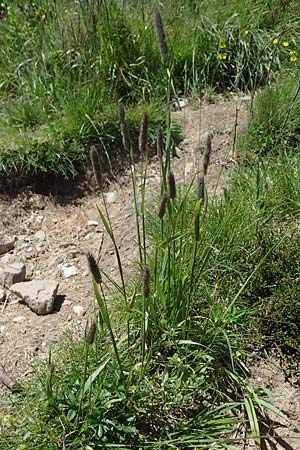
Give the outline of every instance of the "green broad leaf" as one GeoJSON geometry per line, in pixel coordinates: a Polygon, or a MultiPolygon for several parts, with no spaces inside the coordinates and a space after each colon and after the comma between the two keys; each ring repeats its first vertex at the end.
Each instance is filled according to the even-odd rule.
{"type": "Polygon", "coordinates": [[[256,444],[260,447],[261,443],[259,426],[257,417],[254,405],[252,399],[248,397],[246,397],[244,401],[247,414],[251,431],[252,432],[252,436],[256,444]]]}
{"type": "Polygon", "coordinates": [[[108,362],[109,362],[111,358],[109,356],[94,372],[90,375],[84,385],[83,392],[84,395],[90,388],[95,380],[102,371],[106,366],[108,362]]]}

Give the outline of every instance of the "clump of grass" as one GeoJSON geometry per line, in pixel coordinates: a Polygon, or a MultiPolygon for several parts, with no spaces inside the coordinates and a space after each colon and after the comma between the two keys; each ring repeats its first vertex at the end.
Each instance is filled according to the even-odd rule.
{"type": "Polygon", "coordinates": [[[300,101],[299,94],[300,92],[298,78],[292,74],[289,73],[262,91],[257,94],[254,104],[253,114],[248,127],[240,138],[239,143],[240,153],[242,157],[251,161],[256,160],[268,154],[275,156],[283,152],[290,152],[298,149],[300,140],[299,135],[299,115],[300,101]]]}

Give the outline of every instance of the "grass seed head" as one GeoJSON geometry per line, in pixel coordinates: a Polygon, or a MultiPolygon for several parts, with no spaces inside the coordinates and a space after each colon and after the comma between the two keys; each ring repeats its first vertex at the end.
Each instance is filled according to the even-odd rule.
{"type": "Polygon", "coordinates": [[[118,114],[120,121],[121,122],[125,122],[125,109],[123,103],[119,102],[118,105],[118,114]]]}
{"type": "Polygon", "coordinates": [[[148,298],[150,294],[150,270],[148,266],[145,266],[143,273],[143,294],[144,298],[148,298]]]}
{"type": "Polygon", "coordinates": [[[162,126],[158,126],[157,131],[157,156],[160,158],[163,154],[163,131],[161,127],[162,126]]]}
{"type": "Polygon", "coordinates": [[[139,143],[139,149],[141,154],[145,154],[146,150],[147,143],[148,127],[148,113],[145,111],[143,114],[143,115],[140,126],[139,143]]]}
{"type": "Polygon", "coordinates": [[[204,199],[205,191],[205,184],[204,173],[199,173],[197,177],[197,200],[204,199]]]}
{"type": "Polygon", "coordinates": [[[168,61],[168,47],[166,37],[164,30],[162,18],[159,10],[156,6],[154,16],[155,29],[158,43],[159,45],[161,56],[162,61],[164,65],[167,65],[168,61]]]}
{"type": "Polygon", "coordinates": [[[174,199],[176,196],[176,183],[174,174],[172,170],[169,170],[168,175],[168,181],[169,195],[170,199],[174,199]]]}
{"type": "Polygon", "coordinates": [[[49,373],[51,377],[54,373],[56,366],[52,361],[49,367],[49,373]]]}
{"type": "Polygon", "coordinates": [[[121,123],[121,131],[123,146],[126,152],[130,153],[130,147],[131,147],[129,130],[127,125],[126,121],[122,122],[121,123]]]}
{"type": "Polygon", "coordinates": [[[163,219],[164,215],[165,215],[166,207],[169,196],[167,192],[164,192],[161,197],[161,198],[158,209],[158,217],[161,219],[163,219]]]}
{"type": "Polygon", "coordinates": [[[211,133],[209,133],[206,140],[206,145],[203,156],[203,167],[204,175],[208,174],[207,173],[207,170],[210,162],[210,158],[212,149],[212,142],[213,134],[211,133]]]}
{"type": "Polygon", "coordinates": [[[90,157],[94,174],[95,177],[98,185],[101,189],[102,183],[101,165],[100,161],[99,154],[95,146],[93,144],[90,149],[90,157]]]}
{"type": "Polygon", "coordinates": [[[97,263],[94,257],[91,253],[88,252],[87,254],[87,258],[90,271],[93,277],[97,284],[100,284],[102,281],[102,277],[97,263]]]}
{"type": "Polygon", "coordinates": [[[93,319],[90,325],[89,330],[86,337],[86,341],[88,345],[92,345],[94,343],[96,332],[96,321],[94,320],[93,319]]]}

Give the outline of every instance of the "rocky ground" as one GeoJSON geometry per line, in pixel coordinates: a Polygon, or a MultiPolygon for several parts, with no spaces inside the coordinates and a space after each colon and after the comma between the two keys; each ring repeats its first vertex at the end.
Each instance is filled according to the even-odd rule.
{"type": "MultiPolygon", "coordinates": [[[[118,277],[117,264],[112,245],[105,231],[97,212],[96,205],[103,206],[98,192],[90,192],[71,201],[35,193],[29,188],[14,196],[0,195],[0,254],[1,242],[11,245],[2,250],[0,261],[0,365],[9,375],[19,379],[30,374],[30,361],[38,356],[46,357],[52,342],[56,342],[67,328],[83,329],[94,303],[90,276],[86,262],[86,252],[91,252],[100,259],[100,265],[113,279],[118,277]]],[[[177,180],[188,185],[194,175],[195,149],[204,139],[208,130],[213,132],[213,150],[208,175],[209,189],[219,192],[225,182],[226,174],[237,164],[235,155],[234,138],[237,129],[245,123],[246,113],[246,100],[236,97],[228,101],[219,99],[216,103],[202,105],[200,113],[198,105],[191,103],[180,111],[174,112],[173,116],[181,125],[185,138],[177,151],[178,155],[171,163],[177,180]]],[[[109,183],[105,196],[127,278],[134,274],[136,255],[135,227],[130,176],[125,172],[117,181],[109,183]]],[[[159,166],[154,157],[149,166],[148,189],[148,203],[157,195],[159,183],[159,166]]],[[[298,388],[290,387],[293,401],[299,406],[300,393],[298,388]]],[[[296,445],[288,448],[300,448],[300,440],[298,436],[296,445]]]]}

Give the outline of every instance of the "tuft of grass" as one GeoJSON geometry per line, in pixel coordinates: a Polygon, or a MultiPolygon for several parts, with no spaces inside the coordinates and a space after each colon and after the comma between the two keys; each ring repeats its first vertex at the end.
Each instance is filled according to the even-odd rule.
{"type": "Polygon", "coordinates": [[[276,156],[284,152],[294,152],[299,149],[300,137],[299,132],[300,88],[298,78],[295,74],[290,72],[281,77],[276,83],[269,86],[256,94],[253,110],[253,114],[248,127],[240,138],[240,153],[242,157],[251,161],[256,160],[268,154],[272,156],[276,156]]]}

